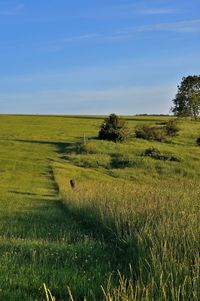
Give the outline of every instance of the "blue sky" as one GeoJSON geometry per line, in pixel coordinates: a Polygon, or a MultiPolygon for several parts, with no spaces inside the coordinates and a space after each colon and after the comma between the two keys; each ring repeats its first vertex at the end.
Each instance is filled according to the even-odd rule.
{"type": "Polygon", "coordinates": [[[166,0],[141,0],[135,1],[125,0],[103,0],[99,1],[89,0],[28,0],[24,1],[12,0],[0,0],[0,113],[67,114],[108,114],[114,112],[118,114],[161,113],[169,113],[171,101],[175,94],[182,77],[191,74],[200,74],[200,0],[166,0]]]}

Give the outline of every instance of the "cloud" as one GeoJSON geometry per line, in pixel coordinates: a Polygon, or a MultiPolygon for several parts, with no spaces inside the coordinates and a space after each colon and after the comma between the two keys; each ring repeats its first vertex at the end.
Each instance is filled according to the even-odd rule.
{"type": "Polygon", "coordinates": [[[68,37],[64,39],[63,38],[63,42],[79,41],[86,41],[95,39],[101,37],[101,35],[97,33],[87,33],[85,34],[84,34],[76,36],[68,37]]]}
{"type": "Polygon", "coordinates": [[[157,23],[151,24],[137,27],[114,32],[109,36],[112,38],[130,38],[135,37],[137,33],[153,31],[167,31],[181,33],[191,33],[200,32],[200,19],[192,19],[194,20],[184,21],[173,22],[157,23]]]}
{"type": "Polygon", "coordinates": [[[81,17],[92,18],[107,18],[124,18],[136,16],[141,14],[150,15],[154,15],[173,14],[180,13],[180,10],[170,7],[155,7],[149,6],[149,3],[145,5],[144,5],[143,1],[135,1],[135,3],[128,4],[110,5],[103,6],[99,6],[96,8],[92,7],[88,10],[87,8],[87,13],[83,11],[81,15],[81,17]]]}
{"type": "Polygon", "coordinates": [[[127,28],[121,29],[107,33],[87,33],[75,36],[67,37],[59,41],[54,41],[48,45],[48,50],[57,50],[61,49],[70,43],[83,42],[100,42],[104,41],[108,42],[125,40],[129,40],[134,38],[138,38],[140,33],[145,32],[156,32],[161,31],[165,32],[188,33],[195,33],[200,32],[200,19],[193,19],[195,20],[183,21],[174,22],[158,23],[150,24],[131,28],[127,28]]]}
{"type": "Polygon", "coordinates": [[[24,8],[24,4],[20,3],[18,5],[12,8],[4,10],[0,10],[0,15],[3,16],[11,16],[19,14],[24,8]]]}
{"type": "Polygon", "coordinates": [[[193,19],[195,20],[185,21],[174,22],[160,23],[148,25],[140,26],[137,31],[139,32],[156,31],[168,31],[177,32],[181,33],[200,32],[200,19],[193,19]]]}
{"type": "Polygon", "coordinates": [[[174,14],[178,12],[176,9],[166,8],[146,8],[148,9],[144,9],[138,12],[142,13],[140,14],[153,15],[168,14],[174,14]]]}
{"type": "Polygon", "coordinates": [[[93,40],[100,41],[107,41],[127,39],[129,36],[131,39],[132,35],[132,32],[127,30],[120,30],[106,34],[102,33],[96,33],[84,34],[76,36],[64,38],[62,42],[63,44],[71,42],[80,42],[95,41],[93,40]]]}

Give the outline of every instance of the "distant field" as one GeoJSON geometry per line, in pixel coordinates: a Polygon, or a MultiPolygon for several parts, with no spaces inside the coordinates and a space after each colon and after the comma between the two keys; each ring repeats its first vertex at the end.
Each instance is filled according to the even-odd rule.
{"type": "MultiPolygon", "coordinates": [[[[153,300],[174,301],[200,301],[200,270],[200,242],[199,238],[200,228],[200,147],[196,146],[195,141],[200,134],[200,123],[187,120],[179,121],[180,134],[162,143],[133,138],[129,141],[121,144],[96,140],[99,126],[104,118],[100,116],[46,116],[0,115],[0,294],[0,300],[11,301],[45,300],[43,282],[49,288],[57,300],[69,300],[69,288],[75,300],[83,300],[85,295],[88,300],[129,301],[148,301],[153,300]],[[163,154],[167,153],[178,157],[181,162],[169,162],[141,156],[145,149],[156,146],[163,154]],[[69,182],[73,178],[76,182],[75,190],[70,189],[69,182]],[[83,146],[84,136],[87,142],[83,146]]],[[[132,131],[139,124],[155,124],[162,123],[171,117],[161,116],[126,116],[128,124],[132,131]]]]}

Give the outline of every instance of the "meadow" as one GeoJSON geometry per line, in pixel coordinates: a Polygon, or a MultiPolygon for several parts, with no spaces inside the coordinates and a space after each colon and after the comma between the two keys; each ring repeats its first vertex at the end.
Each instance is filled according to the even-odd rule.
{"type": "MultiPolygon", "coordinates": [[[[200,297],[200,240],[199,236],[200,226],[200,148],[195,142],[200,133],[200,123],[186,119],[179,121],[180,134],[161,142],[133,138],[123,143],[100,141],[96,139],[103,116],[46,116],[0,115],[0,122],[0,300],[12,301],[53,300],[157,301],[198,301],[200,297]],[[180,159],[176,162],[160,160],[143,156],[144,150],[154,146],[163,154],[170,154],[180,159]],[[69,183],[70,179],[75,179],[75,189],[71,189],[69,183]]],[[[133,132],[137,125],[145,124],[160,125],[171,117],[161,116],[126,116],[126,120],[133,132]]]]}

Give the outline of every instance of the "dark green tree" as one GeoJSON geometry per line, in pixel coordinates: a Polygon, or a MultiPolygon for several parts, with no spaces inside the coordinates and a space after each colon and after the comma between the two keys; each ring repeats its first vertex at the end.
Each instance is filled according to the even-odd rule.
{"type": "Polygon", "coordinates": [[[125,140],[129,137],[129,129],[127,128],[125,120],[120,118],[120,117],[115,114],[111,114],[107,119],[106,117],[100,128],[98,138],[102,140],[107,140],[117,142],[121,142],[125,140]]]}
{"type": "Polygon", "coordinates": [[[176,116],[181,117],[185,117],[190,116],[195,118],[195,119],[199,116],[200,110],[200,75],[195,75],[191,76],[183,77],[180,86],[178,86],[178,90],[175,99],[173,99],[173,103],[174,105],[171,110],[176,116]]]}

